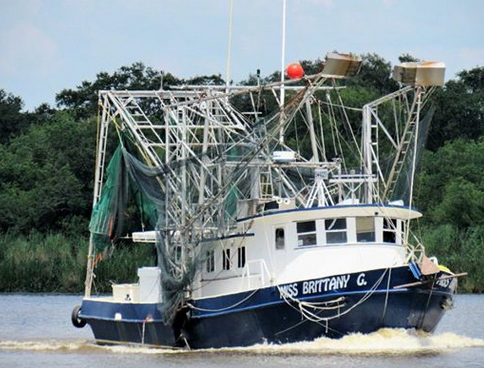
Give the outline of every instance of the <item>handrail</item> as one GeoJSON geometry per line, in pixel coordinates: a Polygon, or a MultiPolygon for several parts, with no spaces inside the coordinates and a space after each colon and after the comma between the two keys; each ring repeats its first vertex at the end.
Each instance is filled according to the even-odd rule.
{"type": "Polygon", "coordinates": [[[244,284],[247,279],[247,289],[251,289],[251,276],[261,275],[261,286],[266,286],[266,275],[268,280],[272,279],[271,278],[270,272],[264,259],[257,259],[255,260],[251,260],[246,262],[244,269],[244,271],[241,276],[241,289],[244,289],[244,284]],[[251,275],[250,268],[250,264],[259,264],[259,273],[254,273],[256,274],[251,275]]]}

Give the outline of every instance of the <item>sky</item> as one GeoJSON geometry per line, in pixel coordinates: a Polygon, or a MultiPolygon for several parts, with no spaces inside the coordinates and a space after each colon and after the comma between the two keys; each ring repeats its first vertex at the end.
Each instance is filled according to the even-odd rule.
{"type": "MultiPolygon", "coordinates": [[[[55,107],[55,95],[64,89],[75,88],[84,81],[94,81],[98,72],[105,71],[111,73],[122,67],[140,61],[148,66],[171,73],[182,78],[208,74],[221,74],[224,78],[226,71],[230,0],[0,0],[0,88],[24,99],[24,110],[32,110],[45,101],[55,107]]],[[[447,66],[446,79],[453,79],[458,71],[484,65],[484,0],[287,0],[286,35],[286,65],[293,61],[322,59],[329,52],[376,53],[395,65],[400,54],[407,53],[420,59],[443,61],[447,66]]],[[[263,77],[281,68],[282,0],[233,0],[233,14],[231,68],[231,80],[241,81],[260,68],[263,77]]]]}

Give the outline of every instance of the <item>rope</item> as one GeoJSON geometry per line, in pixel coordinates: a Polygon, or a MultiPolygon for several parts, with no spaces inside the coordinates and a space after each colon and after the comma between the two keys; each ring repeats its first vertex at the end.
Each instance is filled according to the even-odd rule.
{"type": "Polygon", "coordinates": [[[190,303],[186,303],[187,306],[195,310],[201,311],[204,312],[219,312],[231,309],[236,307],[242,304],[246,301],[250,299],[254,294],[260,290],[260,288],[257,289],[253,291],[253,292],[243,299],[232,305],[223,308],[217,309],[209,309],[197,307],[190,303]]]}
{"type": "Polygon", "coordinates": [[[387,288],[385,298],[384,308],[382,316],[382,320],[383,319],[386,313],[388,300],[389,296],[389,291],[391,279],[391,274],[392,270],[393,269],[389,268],[389,275],[387,284],[387,288]]]}

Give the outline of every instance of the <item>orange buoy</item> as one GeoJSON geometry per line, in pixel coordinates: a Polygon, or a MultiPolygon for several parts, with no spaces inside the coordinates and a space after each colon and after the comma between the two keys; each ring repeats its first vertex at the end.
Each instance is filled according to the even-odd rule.
{"type": "Polygon", "coordinates": [[[291,79],[298,79],[303,77],[305,73],[304,74],[304,70],[302,67],[299,63],[292,63],[287,66],[286,71],[287,76],[291,79]]]}

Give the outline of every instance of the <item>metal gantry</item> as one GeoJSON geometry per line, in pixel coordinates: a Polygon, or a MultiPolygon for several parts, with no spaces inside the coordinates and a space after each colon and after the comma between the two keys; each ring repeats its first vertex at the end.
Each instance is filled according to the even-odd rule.
{"type": "MultiPolygon", "coordinates": [[[[418,136],[421,112],[434,88],[427,89],[419,86],[408,86],[363,106],[362,144],[363,167],[367,179],[365,200],[369,203],[381,203],[391,200],[398,180],[405,164],[408,163],[408,157],[415,158],[417,154],[416,150],[420,142],[418,140],[424,138],[418,136]],[[386,159],[391,161],[389,168],[382,167],[382,147],[385,148],[386,159]],[[385,105],[387,109],[383,112],[385,105]]],[[[413,174],[408,180],[413,185],[413,174]]]]}
{"type": "MultiPolygon", "coordinates": [[[[347,168],[344,157],[338,157],[330,161],[324,137],[325,133],[320,110],[321,102],[314,93],[322,90],[326,92],[329,124],[336,124],[333,108],[341,109],[342,124],[351,129],[346,108],[335,84],[326,87],[327,75],[308,76],[306,86],[291,86],[286,80],[286,91],[292,91],[294,97],[272,115],[261,118],[253,96],[264,91],[272,94],[277,99],[277,91],[284,86],[280,83],[254,86],[184,86],[168,90],[146,91],[99,91],[100,116],[94,190],[94,206],[100,198],[105,167],[106,147],[109,126],[113,126],[133,143],[145,164],[163,171],[163,175],[158,179],[160,192],[165,196],[163,223],[158,224],[167,249],[180,249],[187,253],[202,239],[219,237],[228,234],[235,225],[237,214],[228,213],[227,200],[232,197],[237,202],[255,200],[263,204],[278,198],[291,198],[297,207],[328,206],[350,199],[355,203],[382,203],[390,200],[405,163],[405,156],[411,155],[415,166],[417,133],[419,129],[420,112],[430,94],[427,88],[416,86],[408,86],[384,97],[366,104],[362,109],[363,119],[360,142],[352,130],[349,144],[354,144],[361,166],[351,169],[347,168]],[[306,157],[280,137],[290,125],[302,122],[307,126],[310,157],[306,157]],[[247,96],[252,105],[248,115],[238,111],[231,102],[236,96],[247,96]],[[275,159],[275,151],[294,152],[294,159],[287,162],[275,159]],[[389,168],[381,168],[381,158],[394,150],[389,168]],[[335,91],[338,101],[332,104],[329,89],[335,91]],[[319,116],[319,125],[314,120],[314,116],[319,116]]],[[[91,238],[86,281],[86,297],[90,297],[94,263],[94,246],[91,238]]],[[[330,129],[333,135],[338,126],[334,125],[330,129]]]]}

